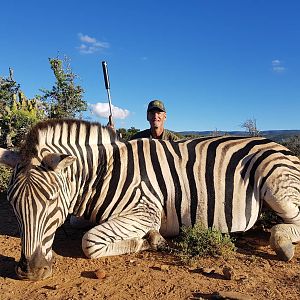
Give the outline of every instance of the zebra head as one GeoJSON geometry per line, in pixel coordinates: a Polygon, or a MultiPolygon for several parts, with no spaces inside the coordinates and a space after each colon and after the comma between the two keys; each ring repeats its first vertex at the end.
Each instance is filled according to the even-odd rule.
{"type": "MultiPolygon", "coordinates": [[[[31,280],[42,280],[52,275],[52,246],[56,230],[66,219],[68,212],[68,204],[70,201],[70,183],[65,175],[65,169],[77,159],[73,156],[53,153],[45,156],[40,163],[39,161],[32,159],[28,162],[18,159],[16,153],[12,154],[15,160],[6,160],[6,165],[10,165],[14,170],[8,188],[7,197],[13,208],[18,221],[20,231],[21,243],[21,257],[16,267],[16,272],[19,278],[31,280]]],[[[0,151],[0,162],[3,162],[0,151]]],[[[10,153],[6,152],[8,158],[10,153]]]]}

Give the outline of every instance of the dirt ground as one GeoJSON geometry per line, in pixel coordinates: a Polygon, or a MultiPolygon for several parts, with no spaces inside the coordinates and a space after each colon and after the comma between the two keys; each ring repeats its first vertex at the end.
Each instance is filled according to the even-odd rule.
{"type": "Polygon", "coordinates": [[[300,299],[300,244],[296,249],[296,254],[292,261],[287,263],[278,261],[268,245],[269,232],[257,231],[251,231],[238,237],[236,243],[237,251],[232,258],[225,260],[221,258],[206,258],[200,259],[192,266],[182,265],[176,257],[168,253],[149,252],[92,260],[84,258],[81,249],[81,237],[83,232],[71,228],[67,223],[58,230],[53,248],[55,252],[55,261],[52,278],[37,282],[23,281],[17,279],[14,269],[20,255],[20,242],[17,223],[11,208],[3,194],[0,197],[0,299],[38,299],[137,299],[260,299],[300,299]]]}

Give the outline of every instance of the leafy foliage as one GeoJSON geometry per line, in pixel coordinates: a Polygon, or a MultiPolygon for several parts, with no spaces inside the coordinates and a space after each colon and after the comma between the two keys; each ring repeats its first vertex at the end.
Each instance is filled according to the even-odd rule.
{"type": "Polygon", "coordinates": [[[21,93],[20,86],[12,79],[12,71],[10,68],[10,76],[7,78],[0,77],[1,86],[0,91],[0,144],[1,147],[10,148],[19,147],[21,142],[23,139],[25,134],[31,126],[44,117],[43,113],[42,104],[35,99],[28,100],[22,92],[21,93]]]}
{"type": "Polygon", "coordinates": [[[14,100],[13,96],[18,92],[20,87],[13,79],[13,73],[12,69],[9,69],[10,73],[9,77],[5,78],[6,77],[0,77],[0,146],[6,146],[11,147],[11,138],[9,135],[10,124],[9,122],[11,114],[11,108],[14,100]]]}
{"type": "Polygon", "coordinates": [[[75,79],[77,76],[73,73],[66,57],[65,57],[64,61],[58,58],[49,58],[50,65],[56,79],[55,85],[53,86],[51,90],[41,90],[44,94],[41,98],[41,100],[47,103],[48,107],[47,112],[49,118],[70,118],[81,117],[81,112],[87,110],[87,103],[82,99],[84,91],[81,86],[75,84],[75,79]]]}
{"type": "Polygon", "coordinates": [[[135,134],[141,130],[134,128],[136,127],[132,127],[128,129],[123,128],[119,128],[117,131],[118,135],[124,140],[126,141],[130,140],[131,137],[135,134]]]}
{"type": "Polygon", "coordinates": [[[20,88],[20,85],[15,82],[13,78],[13,71],[10,67],[9,71],[10,73],[9,77],[5,78],[6,77],[0,77],[0,117],[2,118],[5,113],[5,107],[6,105],[10,106],[11,105],[13,100],[12,95],[17,94],[20,88]]]}
{"type": "Polygon", "coordinates": [[[182,261],[187,263],[198,257],[209,256],[222,256],[226,257],[230,255],[234,250],[235,252],[235,247],[229,235],[227,234],[223,234],[219,231],[215,229],[206,229],[202,224],[197,224],[193,227],[183,227],[180,235],[176,241],[175,240],[175,245],[179,247],[178,255],[182,261]]]}
{"type": "Polygon", "coordinates": [[[8,167],[2,166],[0,164],[0,192],[6,191],[9,180],[10,177],[12,172],[11,169],[7,168],[8,167]]]}
{"type": "Polygon", "coordinates": [[[300,136],[296,135],[291,137],[290,137],[283,142],[282,144],[286,147],[297,156],[300,157],[300,136]]]}

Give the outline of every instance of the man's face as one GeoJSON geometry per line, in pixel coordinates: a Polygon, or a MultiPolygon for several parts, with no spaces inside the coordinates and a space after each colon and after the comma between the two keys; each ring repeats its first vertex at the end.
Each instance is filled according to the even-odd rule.
{"type": "Polygon", "coordinates": [[[151,128],[158,128],[163,127],[164,123],[166,119],[166,112],[165,112],[158,110],[149,110],[147,114],[147,120],[149,121],[151,128]]]}

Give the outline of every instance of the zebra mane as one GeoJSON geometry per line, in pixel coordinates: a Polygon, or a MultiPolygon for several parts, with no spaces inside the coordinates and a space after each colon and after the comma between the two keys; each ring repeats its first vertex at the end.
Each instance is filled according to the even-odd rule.
{"type": "Polygon", "coordinates": [[[113,143],[119,140],[116,133],[111,127],[103,126],[99,123],[73,119],[50,119],[38,123],[32,127],[26,136],[25,140],[21,147],[20,152],[23,159],[30,159],[39,155],[39,150],[46,145],[54,146],[58,143],[61,144],[68,143],[68,141],[73,140],[73,145],[97,144],[95,145],[113,143]]]}

